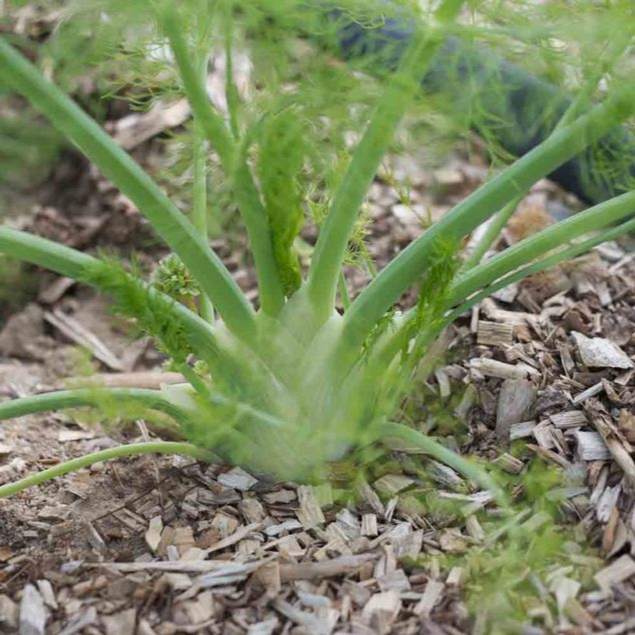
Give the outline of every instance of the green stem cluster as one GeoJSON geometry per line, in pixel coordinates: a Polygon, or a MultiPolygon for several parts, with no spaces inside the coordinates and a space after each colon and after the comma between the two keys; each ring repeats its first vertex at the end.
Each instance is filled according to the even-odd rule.
{"type": "MultiPolygon", "coordinates": [[[[104,396],[115,403],[132,403],[167,415],[185,429],[200,424],[205,408],[196,411],[197,400],[227,419],[221,427],[233,439],[245,439],[245,447],[286,455],[326,439],[339,453],[342,440],[351,441],[338,427],[360,413],[363,437],[372,443],[385,436],[406,440],[490,491],[503,506],[507,498],[486,472],[413,429],[390,422],[370,427],[367,407],[383,389],[398,404],[396,384],[388,387],[391,370],[411,344],[417,352],[427,346],[444,326],[490,292],[634,227],[635,193],[630,192],[548,228],[481,264],[480,260],[524,194],[537,181],[597,141],[635,112],[635,89],[630,85],[619,85],[602,103],[584,110],[597,76],[593,76],[549,139],[504,170],[456,206],[388,264],[353,301],[349,298],[342,268],[357,215],[390,144],[446,32],[465,4],[464,0],[441,0],[429,26],[417,31],[368,124],[334,196],[315,249],[306,281],[293,298],[286,297],[277,263],[270,225],[250,157],[250,136],[242,133],[238,98],[232,78],[232,11],[225,13],[228,118],[213,110],[206,89],[208,16],[203,9],[193,43],[188,36],[186,17],[179,4],[163,1],[153,3],[163,31],[170,44],[183,88],[194,114],[193,177],[193,209],[189,221],[138,164],[89,117],[4,39],[0,41],[0,79],[25,97],[94,162],[139,209],[185,265],[202,290],[200,314],[171,300],[140,280],[126,277],[126,284],[172,308],[179,334],[184,333],[189,349],[176,360],[193,390],[179,395],[187,405],[163,392],[121,389],[64,391],[0,404],[0,419],[60,408],[98,405],[104,396]],[[261,311],[255,311],[209,243],[207,221],[209,151],[215,151],[246,226],[257,272],[261,311]],[[502,210],[470,259],[438,298],[428,297],[430,306],[440,306],[441,317],[418,332],[412,331],[422,316],[416,311],[404,317],[396,331],[381,333],[376,346],[368,343],[400,296],[434,268],[438,245],[457,244],[498,210],[502,210]],[[277,443],[304,419],[325,429],[300,430],[287,451],[265,444],[277,443]],[[189,352],[208,364],[211,378],[190,366],[189,352]],[[583,236],[617,222],[622,224],[588,240],[583,236]],[[338,286],[345,310],[342,317],[335,313],[338,286]]],[[[0,226],[0,252],[117,293],[89,275],[101,261],[48,240],[0,226]]],[[[208,460],[208,452],[182,443],[150,443],[116,448],[75,459],[0,489],[1,497],[98,461],[145,452],[177,453],[208,460]]],[[[611,60],[628,45],[621,40],[609,51],[611,60]]],[[[406,371],[393,373],[402,381],[406,371]]]]}

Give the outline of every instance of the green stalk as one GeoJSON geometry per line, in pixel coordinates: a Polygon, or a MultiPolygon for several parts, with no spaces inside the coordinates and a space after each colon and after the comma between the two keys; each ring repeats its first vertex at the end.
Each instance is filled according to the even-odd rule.
{"type": "Polygon", "coordinates": [[[500,506],[505,508],[509,506],[508,497],[490,475],[481,468],[464,459],[456,453],[411,427],[401,424],[389,422],[381,425],[379,432],[382,437],[400,439],[420,449],[435,459],[452,468],[484,489],[488,490],[500,506]]]}
{"type": "Polygon", "coordinates": [[[492,220],[480,240],[464,263],[462,269],[468,271],[478,265],[490,247],[499,235],[503,228],[516,210],[523,197],[516,197],[516,198],[505,206],[492,220]]]}
{"type": "MultiPolygon", "coordinates": [[[[207,180],[207,143],[205,135],[199,122],[195,119],[193,129],[193,156],[192,221],[194,226],[205,242],[209,242],[208,231],[208,222],[207,215],[208,211],[207,180]]],[[[209,296],[203,292],[200,299],[200,312],[202,317],[211,324],[215,324],[215,317],[213,304],[209,296]]],[[[202,81],[206,83],[209,57],[208,52],[202,48],[206,42],[205,33],[207,29],[203,27],[201,37],[200,65],[199,72],[202,81]]],[[[207,11],[202,10],[201,19],[207,19],[207,11]]]]}
{"type": "MultiPolygon", "coordinates": [[[[206,243],[209,243],[208,215],[207,168],[207,154],[208,150],[206,136],[200,123],[195,117],[193,129],[193,164],[192,221],[194,226],[206,243]]],[[[198,70],[201,81],[205,86],[207,82],[209,59],[209,40],[211,21],[210,7],[207,2],[199,3],[197,20],[198,36],[197,46],[198,70]]],[[[215,324],[215,316],[214,307],[211,299],[206,293],[201,294],[199,311],[204,320],[211,324],[215,324]]]]}
{"type": "Polygon", "coordinates": [[[285,300],[274,253],[270,227],[255,183],[243,152],[237,149],[222,119],[214,110],[209,101],[206,90],[191,63],[189,47],[183,35],[182,24],[174,7],[166,5],[166,9],[162,15],[162,25],[171,46],[182,81],[184,90],[194,114],[219,157],[224,171],[231,180],[238,205],[248,233],[257,271],[262,310],[271,315],[276,315],[282,308],[285,300]]]}
{"type": "MultiPolygon", "coordinates": [[[[14,258],[44,267],[59,274],[84,282],[100,261],[94,257],[34,235],[5,227],[0,227],[0,252],[14,258]]],[[[146,286],[149,293],[164,297],[167,302],[172,302],[174,313],[181,321],[193,350],[213,368],[218,368],[218,346],[214,332],[208,324],[180,303],[173,302],[170,298],[146,286]]],[[[139,285],[145,284],[139,280],[139,285]]]]}
{"type": "Polygon", "coordinates": [[[325,222],[320,233],[310,266],[307,288],[310,301],[316,312],[318,323],[326,320],[331,314],[337,286],[339,272],[345,256],[349,239],[359,210],[394,136],[395,132],[424,76],[427,71],[442,40],[441,30],[444,25],[454,20],[464,4],[464,0],[443,0],[434,16],[435,27],[415,33],[395,76],[389,84],[362,138],[356,148],[341,185],[335,195],[325,222]]]}
{"type": "Polygon", "coordinates": [[[434,255],[434,245],[436,241],[455,242],[468,234],[498,210],[569,159],[583,151],[588,145],[601,138],[635,111],[635,88],[625,84],[617,93],[576,121],[555,134],[543,143],[510,166],[459,204],[390,262],[355,300],[345,317],[345,340],[350,348],[358,349],[377,322],[399,298],[425,271],[434,255]]]}
{"type": "Polygon", "coordinates": [[[268,427],[278,428],[282,429],[284,422],[268,412],[255,408],[246,403],[234,400],[220,393],[214,392],[194,370],[189,364],[183,364],[178,367],[178,370],[202,399],[204,404],[210,404],[233,410],[237,416],[241,416],[245,415],[252,418],[255,421],[268,427]]]}
{"type": "MultiPolygon", "coordinates": [[[[204,239],[208,242],[207,203],[207,144],[200,128],[195,121],[194,128],[193,151],[193,163],[192,218],[195,228],[204,239]]],[[[214,306],[209,296],[203,291],[200,298],[200,311],[202,318],[211,324],[215,324],[214,306]]]]}
{"type": "Polygon", "coordinates": [[[450,303],[455,304],[494,280],[527,263],[551,249],[556,248],[572,239],[620,220],[635,213],[635,191],[614,198],[588,209],[545,229],[527,238],[460,276],[452,286],[450,293],[450,303]]]}
{"type": "MultiPolygon", "coordinates": [[[[583,253],[604,242],[612,240],[622,235],[635,231],[635,218],[588,239],[559,250],[540,260],[497,279],[487,286],[467,299],[457,297],[453,303],[462,302],[453,309],[450,303],[448,307],[449,312],[438,325],[424,334],[426,342],[431,342],[447,327],[481,301],[499,290],[516,282],[578,256],[583,253]]],[[[405,345],[405,334],[412,319],[412,314],[408,314],[388,341],[383,344],[374,357],[375,362],[384,367],[388,366],[405,345]]]]}
{"type": "Polygon", "coordinates": [[[23,95],[62,132],[81,149],[84,153],[139,209],[149,220],[158,233],[180,258],[205,292],[212,297],[229,328],[242,340],[251,341],[256,333],[253,310],[222,262],[199,235],[191,224],[133,159],[59,88],[46,80],[32,64],[21,55],[4,39],[0,39],[0,76],[15,90],[23,95]]]}
{"type": "Polygon", "coordinates": [[[0,498],[8,497],[26,489],[97,463],[127,456],[146,454],[176,454],[190,457],[202,461],[209,461],[213,458],[210,453],[190,444],[174,442],[146,442],[136,444],[120,446],[88,454],[81,457],[64,462],[45,470],[17,481],[0,487],[0,498]]]}
{"type": "Polygon", "coordinates": [[[339,293],[342,304],[344,311],[346,311],[350,308],[351,304],[351,300],[350,295],[348,289],[346,278],[344,272],[341,270],[338,277],[338,285],[339,293]]]}
{"type": "Polygon", "coordinates": [[[564,249],[558,251],[536,262],[497,280],[466,300],[445,317],[442,328],[444,328],[481,301],[497,291],[511,284],[571,259],[588,251],[598,245],[614,239],[627,233],[635,231],[635,218],[622,224],[605,231],[598,235],[564,249]]]}
{"type": "Polygon", "coordinates": [[[240,102],[238,92],[234,80],[233,46],[233,2],[229,0],[224,3],[224,13],[223,17],[224,21],[225,37],[226,79],[225,86],[230,128],[234,139],[238,140],[240,136],[240,129],[238,119],[238,110],[240,102]]]}
{"type": "Polygon", "coordinates": [[[164,399],[160,391],[144,389],[112,388],[96,386],[92,388],[84,388],[59,391],[6,401],[0,403],[0,420],[5,420],[37,413],[80,407],[99,407],[103,405],[105,399],[123,403],[134,403],[166,414],[178,422],[182,422],[185,415],[179,408],[164,399]]]}
{"type": "Polygon", "coordinates": [[[183,364],[179,365],[178,370],[195,390],[203,399],[208,400],[211,392],[203,380],[187,362],[183,364]]]}

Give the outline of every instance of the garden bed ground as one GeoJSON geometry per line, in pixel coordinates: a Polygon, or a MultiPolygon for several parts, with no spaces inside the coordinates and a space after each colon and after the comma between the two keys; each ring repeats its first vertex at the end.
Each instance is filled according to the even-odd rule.
{"type": "MultiPolygon", "coordinates": [[[[511,519],[502,517],[487,492],[479,491],[450,470],[402,447],[388,449],[360,473],[354,487],[337,480],[331,489],[267,482],[226,466],[197,464],[188,459],[144,456],[100,464],[0,501],[0,633],[141,635],[183,633],[243,634],[420,633],[429,635],[538,633],[635,633],[635,413],[635,257],[613,243],[580,260],[502,292],[459,320],[444,339],[436,367],[421,372],[405,410],[411,423],[444,439],[461,452],[497,464],[518,507],[511,519]],[[514,631],[513,618],[527,626],[514,631]]],[[[0,301],[0,400],[57,389],[95,369],[103,382],[150,387],[180,378],[165,375],[150,342],[129,337],[129,326],[110,314],[105,300],[68,280],[40,271],[28,304],[10,309],[0,301]]],[[[126,257],[134,251],[148,270],[165,254],[134,207],[77,155],[66,155],[47,183],[23,200],[13,197],[10,223],[85,251],[108,249],[126,257]]],[[[394,163],[392,179],[412,184],[412,205],[404,205],[386,181],[377,180],[369,204],[369,251],[380,267],[486,178],[488,170],[477,149],[467,158],[457,155],[441,169],[423,169],[429,158],[414,153],[394,163]]],[[[88,452],[145,439],[155,433],[144,421],[116,427],[96,417],[71,413],[28,417],[0,424],[0,484],[88,452]]],[[[188,118],[182,101],[146,115],[129,114],[124,102],[111,102],[108,130],[152,172],[160,172],[167,149],[154,138],[188,118]]],[[[575,204],[544,181],[535,187],[498,247],[515,242],[575,204]]],[[[257,303],[254,275],[246,260],[244,236],[232,230],[213,244],[249,298],[257,303]]],[[[36,39],[56,22],[53,15],[42,19],[27,6],[24,28],[36,39]]],[[[351,288],[361,288],[367,274],[352,268],[347,272],[351,288]]],[[[310,227],[303,236],[310,245],[316,236],[310,227]]],[[[90,94],[93,82],[87,77],[81,89],[90,94]]]]}
{"type": "MultiPolygon", "coordinates": [[[[348,493],[257,480],[239,470],[146,456],[95,466],[0,502],[0,632],[141,634],[198,633],[418,633],[439,634],[513,632],[502,622],[522,605],[528,633],[635,633],[635,514],[633,446],[635,442],[634,385],[635,264],[632,257],[618,245],[609,245],[578,261],[484,302],[449,332],[437,368],[415,387],[414,424],[443,435],[509,474],[509,492],[526,502],[511,521],[501,521],[487,493],[474,490],[452,471],[399,448],[368,475],[370,482],[348,493]],[[532,557],[536,544],[512,558],[514,526],[535,533],[535,541],[547,540],[545,501],[559,506],[554,534],[560,538],[551,566],[535,572],[523,556],[532,557]],[[538,465],[547,466],[538,495],[528,479],[538,465]],[[533,594],[513,586],[532,579],[533,594]],[[454,501],[451,513],[438,504],[454,501]]],[[[134,385],[158,385],[161,361],[146,341],[133,341],[94,293],[53,276],[43,279],[34,302],[7,316],[0,334],[0,391],[6,399],[57,388],[86,367],[86,356],[77,355],[78,346],[86,350],[106,381],[134,385]]],[[[110,186],[71,156],[48,185],[45,208],[14,222],[83,249],[111,246],[126,254],[148,240],[142,219],[110,186]],[[61,198],[71,182],[80,199],[61,198]]],[[[421,218],[439,215],[478,184],[487,171],[458,158],[442,170],[422,173],[414,156],[395,168],[410,173],[414,210],[401,204],[390,186],[378,181],[372,193],[370,252],[382,263],[421,232],[421,218]]],[[[86,452],[152,435],[142,421],[121,429],[63,415],[46,415],[5,422],[0,428],[0,480],[4,482],[86,452]]],[[[561,207],[563,198],[545,183],[536,188],[505,237],[510,243],[548,220],[547,208],[561,207]]],[[[245,290],[253,288],[253,275],[243,263],[240,237],[215,244],[245,290]]],[[[163,252],[154,248],[144,258],[156,260],[163,252]]],[[[351,270],[349,280],[355,287],[361,274],[351,270]]]]}

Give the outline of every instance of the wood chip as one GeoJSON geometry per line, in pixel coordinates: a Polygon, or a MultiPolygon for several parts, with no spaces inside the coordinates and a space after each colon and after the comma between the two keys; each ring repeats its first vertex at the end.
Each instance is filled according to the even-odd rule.
{"type": "Polygon", "coordinates": [[[455,566],[450,571],[446,579],[446,585],[451,586],[458,586],[460,583],[463,576],[464,571],[461,567],[455,566]]]}
{"type": "Polygon", "coordinates": [[[361,533],[363,536],[374,537],[378,535],[377,516],[374,514],[364,514],[362,518],[362,522],[361,533]]]}
{"type": "Polygon", "coordinates": [[[430,579],[427,584],[422,598],[414,608],[414,612],[421,618],[428,617],[431,613],[435,606],[441,598],[445,588],[445,584],[439,581],[432,579],[430,579]]]}
{"type": "Polygon", "coordinates": [[[368,554],[351,555],[315,563],[310,562],[295,564],[280,564],[280,577],[283,582],[302,580],[318,580],[355,573],[368,564],[377,560],[379,556],[373,553],[368,554]]]}
{"type": "Polygon", "coordinates": [[[514,329],[512,324],[507,323],[491,322],[480,320],[478,324],[477,333],[477,343],[481,345],[502,346],[507,346],[513,344],[513,337],[514,329]]]}
{"type": "Polygon", "coordinates": [[[254,574],[254,580],[264,587],[270,597],[274,597],[279,594],[282,586],[279,563],[276,561],[270,561],[259,567],[254,574]]]}
{"type": "Polygon", "coordinates": [[[227,487],[240,491],[247,491],[259,481],[239,467],[237,467],[217,477],[218,482],[227,487]]]}
{"type": "Polygon", "coordinates": [[[263,505],[257,498],[247,498],[238,503],[238,508],[248,523],[256,523],[261,522],[266,518],[266,513],[263,505]]]}
{"type": "Polygon", "coordinates": [[[568,600],[576,598],[582,586],[580,582],[569,577],[565,576],[556,576],[553,580],[550,586],[550,590],[554,594],[559,611],[564,611],[564,608],[568,600]]]}
{"type": "Polygon", "coordinates": [[[161,516],[157,516],[151,519],[147,530],[145,534],[145,539],[146,543],[152,552],[156,554],[160,543],[163,530],[163,522],[161,516]]]}
{"type": "Polygon", "coordinates": [[[290,519],[278,524],[269,526],[264,529],[264,533],[268,536],[272,536],[273,537],[303,528],[303,526],[301,522],[295,519],[290,519]]]}
{"type": "Polygon", "coordinates": [[[406,489],[414,484],[414,480],[403,475],[395,474],[386,474],[376,481],[374,482],[373,486],[376,491],[385,495],[386,496],[393,496],[406,489]]]}
{"type": "Polygon", "coordinates": [[[537,425],[535,421],[526,421],[514,424],[510,427],[509,436],[511,441],[532,436],[533,430],[537,425]]]}
{"type": "MultiPolygon", "coordinates": [[[[97,386],[112,387],[135,388],[158,389],[165,385],[183,384],[186,381],[182,374],[171,372],[139,371],[141,372],[117,373],[98,373],[94,374],[89,377],[73,377],[67,380],[67,384],[74,387],[88,386],[90,387],[97,386]]],[[[62,389],[64,386],[59,386],[55,389],[62,389]]]]}
{"type": "Polygon", "coordinates": [[[587,424],[587,417],[585,413],[577,410],[576,410],[550,415],[549,418],[554,425],[559,429],[564,429],[564,430],[583,426],[587,424]]]}
{"type": "Polygon", "coordinates": [[[323,619],[317,615],[299,610],[289,603],[280,599],[274,600],[274,607],[287,618],[301,627],[302,632],[311,633],[317,635],[330,635],[339,617],[339,611],[330,610],[327,619],[323,619]]]}
{"type": "Polygon", "coordinates": [[[307,549],[301,546],[298,540],[295,536],[284,536],[279,540],[278,547],[280,554],[287,558],[300,558],[305,555],[307,549]]]}
{"type": "Polygon", "coordinates": [[[626,580],[635,574],[635,561],[630,555],[623,555],[612,563],[595,574],[594,578],[599,587],[606,591],[610,590],[610,587],[618,584],[626,580]]]}
{"type": "Polygon", "coordinates": [[[223,550],[239,542],[245,538],[251,533],[256,531],[261,527],[261,523],[253,523],[240,528],[228,537],[216,543],[204,551],[207,555],[223,550]]]}
{"type": "Polygon", "coordinates": [[[451,394],[451,386],[449,377],[445,370],[441,368],[434,370],[434,375],[436,379],[439,386],[439,396],[443,399],[447,399],[451,394]]]}
{"type": "Polygon", "coordinates": [[[112,615],[102,616],[102,620],[104,624],[106,635],[135,635],[135,631],[137,619],[137,612],[135,608],[131,608],[112,615]]]}
{"type": "Polygon", "coordinates": [[[577,395],[572,399],[572,404],[577,405],[583,403],[589,399],[598,395],[604,391],[605,387],[604,383],[600,381],[577,395]]]}
{"type": "Polygon", "coordinates": [[[552,449],[556,447],[556,443],[554,437],[554,427],[547,421],[543,421],[533,429],[533,435],[541,448],[546,449],[552,449]]]}
{"type": "Polygon", "coordinates": [[[6,595],[0,595],[0,632],[7,633],[13,633],[18,631],[18,623],[20,610],[17,604],[6,595]]]}
{"type": "Polygon", "coordinates": [[[451,553],[459,553],[465,551],[468,544],[460,529],[452,527],[442,531],[439,536],[439,546],[444,552],[451,553]]]}
{"type": "Polygon", "coordinates": [[[539,375],[538,371],[525,364],[519,364],[515,365],[509,364],[488,358],[474,358],[470,360],[470,368],[485,376],[503,379],[525,379],[531,375],[539,375]]]}
{"type": "Polygon", "coordinates": [[[398,593],[393,590],[373,595],[363,609],[362,614],[362,619],[377,633],[381,635],[390,633],[393,625],[401,608],[401,601],[398,593]]]}
{"type": "Polygon", "coordinates": [[[0,443],[0,454],[1,456],[5,456],[11,454],[14,450],[13,446],[5,444],[6,443],[0,443]]]}
{"type": "Polygon", "coordinates": [[[300,508],[296,514],[303,527],[307,531],[325,523],[325,518],[317,499],[313,487],[309,486],[300,486],[297,492],[300,508]]]}
{"type": "Polygon", "coordinates": [[[89,607],[73,618],[69,624],[58,634],[61,635],[74,635],[81,632],[87,627],[93,625],[97,620],[97,612],[95,607],[89,607]]]}
{"type": "Polygon", "coordinates": [[[497,406],[496,421],[496,432],[499,439],[503,442],[508,442],[510,438],[510,434],[511,426],[527,420],[529,417],[534,404],[536,400],[536,390],[532,383],[524,379],[508,379],[502,383],[497,406]]]}
{"type": "Polygon", "coordinates": [[[275,618],[267,620],[250,625],[246,635],[273,635],[274,631],[278,628],[279,624],[279,620],[275,618]]]}
{"type": "Polygon", "coordinates": [[[480,305],[484,313],[491,319],[498,322],[502,322],[510,324],[514,326],[539,325],[541,321],[541,317],[529,313],[510,311],[498,308],[495,302],[491,298],[486,298],[480,305]]]}
{"type": "Polygon", "coordinates": [[[59,607],[56,599],[54,590],[52,585],[50,581],[45,579],[37,580],[37,586],[40,593],[43,599],[45,605],[49,608],[56,611],[59,607]]]}
{"type": "Polygon", "coordinates": [[[20,606],[20,615],[19,619],[20,625],[20,635],[44,635],[48,614],[42,596],[35,586],[28,584],[24,587],[22,599],[20,606]]]}
{"type": "Polygon", "coordinates": [[[617,504],[622,489],[619,483],[614,487],[606,487],[599,498],[596,504],[596,517],[600,523],[604,523],[608,522],[617,504]]]}
{"type": "Polygon", "coordinates": [[[503,470],[511,474],[520,474],[524,468],[524,463],[519,459],[508,453],[503,453],[496,458],[494,462],[495,464],[500,466],[503,470]]]}
{"type": "Polygon", "coordinates": [[[296,500],[298,496],[294,490],[283,489],[273,492],[264,494],[263,498],[265,502],[271,505],[280,504],[287,504],[296,500]]]}
{"type": "Polygon", "coordinates": [[[59,431],[58,437],[58,441],[63,443],[68,442],[73,442],[77,441],[93,439],[95,437],[95,433],[93,431],[77,430],[64,429],[59,431]]]}
{"type": "Polygon", "coordinates": [[[194,584],[198,587],[203,588],[211,588],[224,586],[238,583],[244,581],[248,575],[258,568],[256,563],[230,563],[222,567],[207,573],[203,573],[194,580],[194,584]]]}
{"type": "Polygon", "coordinates": [[[52,312],[44,311],[44,319],[61,332],[66,337],[75,343],[90,351],[94,357],[113,370],[117,371],[121,371],[125,370],[123,362],[93,333],[83,326],[80,322],[56,308],[52,312]]]}
{"type": "Polygon", "coordinates": [[[455,470],[443,464],[436,461],[430,461],[428,471],[432,479],[443,487],[452,489],[461,487],[463,485],[464,481],[455,470]]]}
{"type": "Polygon", "coordinates": [[[591,631],[595,623],[593,616],[583,607],[577,599],[573,598],[569,598],[564,605],[564,612],[567,617],[572,620],[575,624],[591,631]]]}
{"type": "Polygon", "coordinates": [[[157,101],[146,113],[132,113],[114,122],[112,129],[112,136],[119,145],[127,150],[134,149],[146,141],[163,132],[183,124],[190,117],[191,111],[187,98],[172,102],[157,101]]]}
{"type": "Polygon", "coordinates": [[[580,459],[587,461],[606,460],[610,458],[611,454],[600,434],[596,432],[590,432],[578,430],[574,432],[577,443],[577,453],[580,459]]]}
{"type": "Polygon", "coordinates": [[[211,524],[211,528],[216,535],[223,539],[226,538],[234,533],[240,524],[238,520],[233,516],[220,511],[214,517],[211,524]]]}
{"type": "Polygon", "coordinates": [[[632,360],[615,344],[609,340],[604,338],[589,338],[581,333],[574,331],[572,335],[577,345],[580,356],[584,365],[591,368],[610,368],[629,369],[635,366],[632,360]]]}
{"type": "Polygon", "coordinates": [[[593,424],[600,435],[613,458],[622,470],[631,486],[635,488],[635,463],[631,457],[631,453],[632,449],[629,443],[618,437],[616,429],[609,418],[599,415],[595,415],[592,419],[593,424]]]}

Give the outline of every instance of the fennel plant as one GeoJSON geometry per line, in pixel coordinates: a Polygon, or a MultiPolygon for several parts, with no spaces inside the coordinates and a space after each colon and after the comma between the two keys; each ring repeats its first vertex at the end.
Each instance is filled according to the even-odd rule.
{"type": "MultiPolygon", "coordinates": [[[[446,463],[503,500],[505,496],[488,474],[416,429],[392,421],[413,370],[442,331],[474,304],[501,287],[574,256],[635,227],[635,192],[628,191],[548,228],[485,261],[482,257],[528,188],[572,158],[595,148],[635,112],[635,89],[630,82],[612,81],[605,95],[596,90],[609,62],[616,69],[633,36],[627,23],[618,44],[602,62],[601,73],[591,66],[549,138],[496,174],[395,257],[355,298],[349,298],[342,270],[366,195],[407,113],[417,111],[420,85],[447,35],[471,38],[489,28],[471,20],[466,0],[439,0],[414,19],[410,37],[384,78],[357,144],[346,158],[343,173],[325,183],[333,186],[307,273],[303,276],[293,242],[303,224],[303,207],[309,187],[303,168],[307,159],[299,149],[308,126],[290,83],[279,90],[256,116],[241,102],[228,72],[227,91],[229,114],[226,118],[211,105],[206,88],[208,54],[214,41],[224,47],[230,72],[234,40],[244,17],[258,14],[258,28],[245,35],[245,43],[268,37],[266,25],[278,22],[291,29],[289,15],[308,17],[309,9],[301,1],[257,2],[190,0],[180,3],[138,0],[130,4],[154,19],[192,110],[192,207],[189,219],[139,165],[57,86],[49,81],[4,36],[0,42],[0,82],[22,95],[101,170],[138,208],[173,252],[166,277],[149,281],[104,258],[97,258],[5,226],[0,228],[0,252],[91,285],[113,297],[120,311],[136,319],[188,382],[158,390],[81,388],[0,403],[0,419],[64,408],[139,408],[181,434],[188,443],[149,442],[115,448],[70,461],[0,488],[3,497],[94,462],[144,452],[180,453],[203,459],[220,459],[274,477],[307,480],[324,478],[326,464],[385,438],[397,438],[446,463]],[[212,151],[246,229],[258,279],[259,308],[255,311],[209,243],[206,213],[209,198],[207,174],[212,151]],[[498,213],[494,228],[464,263],[456,256],[463,238],[498,213]],[[402,295],[415,284],[422,284],[417,305],[404,313],[393,310],[402,295]],[[180,279],[195,287],[187,302],[180,279]],[[346,309],[335,310],[338,292],[346,309]]],[[[360,11],[357,26],[385,20],[386,5],[369,10],[364,3],[349,2],[346,11],[360,11]]],[[[486,16],[493,3],[475,1],[468,7],[486,16]]],[[[324,24],[305,19],[300,27],[306,31],[324,24]]],[[[319,146],[311,158],[320,161],[319,146]]]]}

